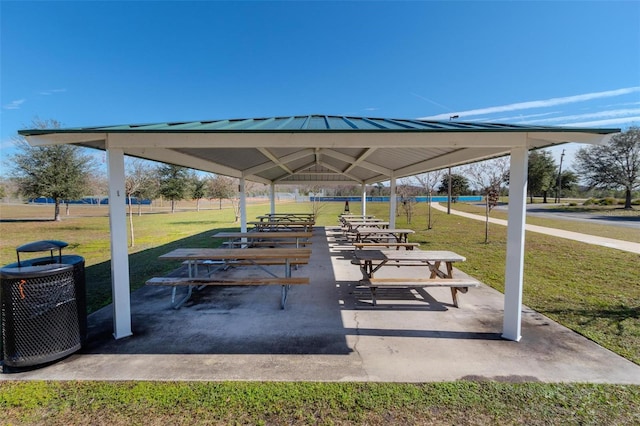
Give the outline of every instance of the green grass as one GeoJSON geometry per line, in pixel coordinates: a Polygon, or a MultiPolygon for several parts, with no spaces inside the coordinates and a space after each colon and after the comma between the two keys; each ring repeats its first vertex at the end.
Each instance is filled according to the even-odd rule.
{"type": "MultiPolygon", "coordinates": [[[[0,382],[0,408],[4,424],[107,424],[111,425],[154,424],[465,424],[483,425],[504,424],[640,424],[640,386],[478,382],[462,382],[419,384],[343,383],[235,383],[91,382],[0,382]]],[[[524,303],[635,362],[640,363],[639,287],[637,283],[637,255],[527,232],[526,245],[524,303]]],[[[66,218],[60,223],[46,221],[0,222],[0,262],[4,264],[15,261],[15,247],[26,242],[43,239],[61,239],[70,243],[67,253],[85,256],[87,266],[87,279],[91,310],[108,303],[110,296],[109,238],[108,218],[90,211],[72,209],[77,216],[66,218]]],[[[130,251],[132,289],[139,288],[147,278],[173,268],[173,263],[159,261],[158,256],[171,248],[181,246],[211,246],[220,243],[210,237],[216,230],[236,228],[230,209],[187,211],[174,214],[160,213],[134,216],[137,246],[130,251]]],[[[418,205],[411,224],[402,217],[397,218],[397,227],[409,227],[417,231],[412,241],[421,242],[423,249],[448,248],[467,257],[461,268],[491,286],[502,290],[505,262],[506,228],[491,224],[489,244],[484,244],[484,223],[433,211],[433,229],[426,230],[426,206],[418,205]]],[[[322,205],[318,225],[336,225],[343,203],[322,205]]],[[[25,218],[49,217],[48,210],[40,209],[37,215],[23,206],[14,215],[25,218]]],[[[310,212],[309,204],[278,205],[277,211],[310,212]]],[[[368,203],[368,212],[388,218],[387,204],[368,203]]],[[[268,211],[268,205],[251,205],[248,218],[268,211]]],[[[1,206],[0,214],[6,220],[13,209],[1,206]]],[[[351,203],[351,212],[360,211],[359,203],[351,203]]]]}
{"type": "Polygon", "coordinates": [[[510,384],[494,382],[466,382],[423,384],[337,383],[223,383],[91,382],[10,382],[0,385],[0,407],[6,424],[53,425],[81,424],[112,425],[187,424],[282,424],[304,425],[363,424],[377,425],[400,424],[468,424],[473,425],[518,424],[534,425],[565,424],[596,425],[604,424],[631,425],[640,422],[640,387],[632,386],[569,384],[542,384],[538,383],[510,384]]]}

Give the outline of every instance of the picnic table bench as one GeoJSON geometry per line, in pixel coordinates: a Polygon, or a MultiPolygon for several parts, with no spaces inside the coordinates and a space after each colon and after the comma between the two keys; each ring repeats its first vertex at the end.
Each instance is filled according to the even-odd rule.
{"type": "Polygon", "coordinates": [[[376,297],[378,288],[411,288],[450,287],[454,307],[459,307],[457,292],[466,293],[470,287],[479,287],[480,281],[470,277],[453,277],[453,268],[452,263],[467,260],[463,257],[451,251],[395,250],[354,250],[355,261],[359,264],[363,277],[362,284],[367,286],[371,292],[373,306],[377,304],[376,297]],[[398,267],[417,266],[428,267],[430,272],[428,277],[389,277],[377,278],[373,275],[384,266],[394,266],[398,267]],[[443,263],[445,266],[445,270],[440,269],[443,263]]]}
{"type": "Polygon", "coordinates": [[[420,246],[420,243],[398,242],[357,242],[353,243],[354,248],[359,250],[364,249],[370,248],[374,249],[385,248],[394,248],[398,251],[401,247],[407,250],[412,250],[420,246]]]}
{"type": "Polygon", "coordinates": [[[154,277],[147,281],[147,285],[173,286],[172,295],[172,305],[176,310],[190,298],[194,287],[201,288],[207,286],[264,285],[281,285],[281,308],[284,309],[291,285],[309,284],[309,277],[291,277],[292,265],[304,264],[308,263],[311,253],[311,249],[293,248],[253,249],[255,248],[235,249],[183,248],[174,250],[159,257],[163,260],[182,260],[187,262],[188,272],[188,277],[154,277]],[[257,266],[269,276],[265,277],[238,277],[226,276],[221,272],[240,266],[257,266]],[[188,286],[187,294],[180,300],[176,302],[176,286],[188,286]],[[278,276],[265,266],[284,265],[284,273],[278,276]],[[199,265],[205,265],[207,270],[203,275],[199,265]],[[215,266],[214,271],[210,269],[211,264],[215,266]]]}

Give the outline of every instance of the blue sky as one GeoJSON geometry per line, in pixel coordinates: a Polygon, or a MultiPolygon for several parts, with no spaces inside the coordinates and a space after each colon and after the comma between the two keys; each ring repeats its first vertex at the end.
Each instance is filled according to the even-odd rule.
{"type": "Polygon", "coordinates": [[[33,117],[60,120],[65,127],[308,114],[326,114],[400,118],[424,118],[446,120],[452,115],[460,115],[458,120],[624,128],[640,124],[640,1],[434,2],[291,2],[190,2],[0,1],[0,158],[3,170],[17,130],[30,127],[33,117]]]}

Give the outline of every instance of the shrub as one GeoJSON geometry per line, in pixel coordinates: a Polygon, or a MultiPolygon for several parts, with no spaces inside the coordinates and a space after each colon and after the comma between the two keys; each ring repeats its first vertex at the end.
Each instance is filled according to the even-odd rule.
{"type": "Polygon", "coordinates": [[[599,202],[600,205],[607,206],[613,205],[617,204],[618,200],[612,197],[606,197],[608,198],[601,199],[599,202]]]}
{"type": "Polygon", "coordinates": [[[584,206],[588,206],[592,205],[596,203],[596,200],[592,198],[586,199],[583,203],[584,206]]]}
{"type": "Polygon", "coordinates": [[[569,205],[571,207],[576,207],[577,205],[577,203],[575,202],[570,202],[569,205]]]}

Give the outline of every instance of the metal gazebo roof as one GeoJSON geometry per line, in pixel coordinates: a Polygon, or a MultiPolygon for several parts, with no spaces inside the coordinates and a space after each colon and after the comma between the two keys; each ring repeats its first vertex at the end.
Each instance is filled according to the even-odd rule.
{"type": "MultiPolygon", "coordinates": [[[[509,213],[507,236],[503,338],[518,341],[521,337],[521,328],[528,150],[568,142],[603,143],[620,129],[585,129],[494,124],[313,115],[239,120],[223,120],[61,129],[36,129],[19,131],[33,145],[74,144],[108,150],[108,162],[113,305],[114,313],[114,337],[123,338],[132,334],[125,198],[124,154],[240,178],[241,229],[246,231],[245,179],[271,185],[271,211],[275,213],[274,184],[307,184],[358,183],[363,186],[363,215],[366,209],[366,184],[389,180],[393,195],[396,179],[443,168],[510,154],[509,213]]],[[[395,224],[396,197],[391,196],[389,204],[390,228],[395,224]]]]}
{"type": "Polygon", "coordinates": [[[411,175],[508,154],[516,146],[532,149],[568,142],[596,143],[619,129],[570,128],[505,124],[320,115],[141,124],[55,129],[33,129],[20,131],[32,144],[71,143],[101,149],[116,147],[123,149],[125,154],[268,184],[368,184],[411,175]]]}

